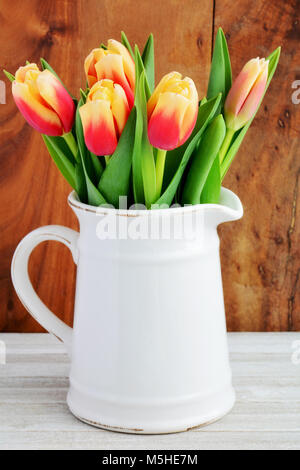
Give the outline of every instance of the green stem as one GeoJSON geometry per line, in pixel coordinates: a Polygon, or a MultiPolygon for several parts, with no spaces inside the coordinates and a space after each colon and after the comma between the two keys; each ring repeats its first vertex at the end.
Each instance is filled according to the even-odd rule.
{"type": "Polygon", "coordinates": [[[105,158],[106,166],[107,166],[110,160],[110,155],[106,155],[105,158]]]}
{"type": "Polygon", "coordinates": [[[71,131],[70,132],[62,135],[62,136],[67,144],[73,155],[76,160],[78,161],[78,149],[76,141],[71,131]]]}
{"type": "Polygon", "coordinates": [[[163,180],[165,163],[166,157],[166,150],[159,149],[157,150],[156,165],[156,199],[159,199],[161,192],[163,180]]]}
{"type": "Polygon", "coordinates": [[[220,150],[219,153],[220,164],[222,164],[230,145],[235,132],[235,131],[232,130],[227,128],[226,130],[226,134],[220,150]]]}

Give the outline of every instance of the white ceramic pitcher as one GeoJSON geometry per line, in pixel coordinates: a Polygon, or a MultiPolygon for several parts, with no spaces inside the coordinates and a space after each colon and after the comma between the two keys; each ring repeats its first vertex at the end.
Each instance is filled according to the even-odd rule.
{"type": "Polygon", "coordinates": [[[220,205],[205,204],[183,208],[148,211],[126,211],[103,208],[99,209],[79,202],[74,192],[69,195],[69,203],[79,220],[81,233],[61,226],[45,226],[31,232],[18,245],[12,261],[12,280],[17,293],[26,308],[41,325],[64,342],[71,356],[70,387],[67,400],[71,412],[81,420],[99,427],[123,432],[144,433],[165,433],[186,430],[192,427],[209,423],[226,414],[233,406],[235,399],[229,363],[219,253],[219,240],[216,228],[221,222],[237,220],[243,216],[243,209],[238,196],[222,187],[220,205]],[[46,240],[58,240],[70,248],[77,270],[74,328],[70,328],[55,316],[42,302],[33,289],[28,276],[28,259],[35,246],[46,240]],[[158,221],[154,237],[139,237],[138,225],[158,221]],[[161,227],[167,222],[178,228],[184,221],[185,227],[180,236],[168,233],[161,227]],[[108,237],[108,226],[112,227],[119,223],[121,227],[115,238],[108,237]]]}

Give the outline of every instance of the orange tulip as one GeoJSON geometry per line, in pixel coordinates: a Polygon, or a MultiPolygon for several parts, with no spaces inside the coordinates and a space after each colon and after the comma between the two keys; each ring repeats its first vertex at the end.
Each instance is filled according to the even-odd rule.
{"type": "Polygon", "coordinates": [[[29,124],[38,131],[49,136],[61,136],[70,132],[74,123],[75,107],[73,100],[56,76],[48,70],[40,71],[36,64],[29,64],[18,69],[15,76],[15,80],[12,84],[12,91],[15,102],[20,111],[29,124]]]}
{"type": "Polygon", "coordinates": [[[130,108],[133,106],[134,99],[135,77],[135,66],[132,58],[126,47],[116,40],[109,39],[107,49],[100,48],[92,50],[90,54],[86,58],[84,66],[87,79],[90,87],[94,85],[98,81],[102,79],[109,79],[123,87],[127,97],[130,108]]]}
{"type": "Polygon", "coordinates": [[[150,143],[155,147],[166,150],[171,150],[182,145],[189,137],[195,125],[198,111],[198,94],[193,80],[187,77],[183,79],[181,74],[177,72],[171,72],[162,79],[154,91],[148,102],[148,134],[150,143]]]}
{"type": "Polygon", "coordinates": [[[264,59],[255,58],[247,62],[240,73],[235,80],[227,96],[224,107],[226,124],[227,128],[236,131],[243,127],[253,116],[256,111],[265,90],[268,76],[268,64],[269,62],[264,59]]]}
{"type": "Polygon", "coordinates": [[[110,155],[115,151],[118,140],[123,130],[129,115],[130,109],[126,95],[122,87],[118,84],[108,79],[104,79],[94,84],[90,91],[86,102],[79,110],[82,122],[85,140],[86,145],[91,152],[97,155],[110,155]]]}

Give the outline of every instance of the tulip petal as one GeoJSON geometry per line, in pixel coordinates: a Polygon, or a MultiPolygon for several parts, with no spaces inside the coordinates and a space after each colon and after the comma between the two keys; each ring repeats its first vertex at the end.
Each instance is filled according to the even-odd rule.
{"type": "Polygon", "coordinates": [[[182,140],[181,132],[182,124],[185,113],[190,105],[190,101],[188,99],[181,95],[170,92],[165,92],[160,95],[154,111],[151,116],[148,126],[148,135],[150,143],[155,147],[166,150],[171,150],[177,147],[182,140]]]}
{"type": "Polygon", "coordinates": [[[263,68],[261,72],[253,86],[249,94],[238,115],[238,122],[239,128],[244,126],[246,124],[250,117],[252,117],[256,110],[263,95],[266,86],[268,75],[268,61],[263,63],[263,68]]]}
{"type": "Polygon", "coordinates": [[[44,71],[40,73],[37,79],[37,86],[39,90],[41,96],[52,109],[56,112],[60,119],[63,125],[64,131],[66,133],[70,132],[73,126],[75,113],[75,106],[73,100],[69,94],[57,78],[48,70],[44,70],[44,71]]]}
{"type": "Polygon", "coordinates": [[[125,74],[129,82],[131,89],[134,90],[135,84],[135,65],[133,60],[128,50],[123,44],[118,41],[111,39],[109,40],[108,41],[108,51],[121,55],[123,59],[123,65],[125,74]]]}
{"type": "Polygon", "coordinates": [[[104,79],[97,82],[91,89],[88,96],[88,101],[104,100],[110,102],[111,109],[116,127],[117,127],[118,135],[119,137],[122,132],[126,123],[130,110],[127,99],[126,95],[123,88],[119,85],[108,79],[104,79]]]}
{"type": "Polygon", "coordinates": [[[197,118],[198,110],[198,95],[196,87],[194,83],[190,78],[186,77],[181,83],[188,85],[186,91],[188,92],[188,96],[185,96],[191,101],[187,108],[183,117],[181,127],[180,135],[179,146],[183,144],[189,137],[191,133],[194,128],[197,118]]]}
{"type": "Polygon", "coordinates": [[[118,135],[120,136],[124,128],[128,118],[130,111],[126,95],[122,87],[118,84],[114,84],[113,98],[112,100],[111,107],[112,113],[116,123],[118,131],[118,135]]]}
{"type": "Polygon", "coordinates": [[[246,63],[242,70],[235,80],[227,96],[224,108],[226,113],[237,116],[246,99],[252,88],[261,70],[260,66],[260,62],[258,58],[253,59],[246,63]]]}
{"type": "Polygon", "coordinates": [[[96,48],[98,49],[93,49],[90,54],[86,57],[84,64],[85,73],[87,78],[89,87],[91,88],[97,81],[97,75],[95,67],[95,64],[103,57],[104,53],[103,49],[101,48],[96,48]]]}
{"type": "Polygon", "coordinates": [[[23,83],[25,80],[26,75],[28,71],[34,70],[35,71],[39,71],[38,67],[36,64],[32,63],[30,64],[25,65],[27,66],[18,67],[20,68],[16,71],[15,78],[17,82],[19,82],[23,83]]]}
{"type": "Polygon", "coordinates": [[[155,89],[149,100],[147,104],[147,108],[148,118],[149,119],[158,101],[160,94],[164,92],[168,84],[176,81],[181,80],[182,76],[180,73],[176,72],[170,72],[170,73],[164,76],[159,83],[155,89]]]}
{"type": "Polygon", "coordinates": [[[99,100],[111,101],[112,96],[113,94],[114,84],[112,80],[108,79],[102,79],[104,80],[96,81],[98,82],[92,86],[94,87],[91,88],[87,98],[89,102],[90,101],[99,100]]]}
{"type": "Polygon", "coordinates": [[[180,132],[180,137],[179,139],[178,146],[181,146],[190,136],[195,126],[197,118],[197,110],[198,112],[197,106],[196,108],[194,104],[189,104],[187,108],[183,117],[180,132]]]}
{"type": "Polygon", "coordinates": [[[51,136],[59,136],[63,134],[63,128],[60,119],[54,111],[41,102],[41,98],[37,99],[35,95],[31,93],[28,84],[15,81],[12,85],[12,92],[16,105],[27,121],[31,126],[41,133],[51,136]]]}
{"type": "Polygon", "coordinates": [[[98,80],[107,78],[112,80],[123,88],[126,94],[129,106],[132,108],[134,100],[134,95],[132,90],[126,78],[123,67],[123,60],[121,56],[116,54],[107,54],[100,59],[95,65],[98,80]]]}
{"type": "Polygon", "coordinates": [[[85,60],[84,69],[90,88],[98,81],[104,79],[110,79],[122,86],[125,91],[130,108],[133,106],[134,98],[135,76],[135,64],[126,47],[117,41],[113,40],[109,40],[107,49],[100,48],[92,50],[85,60]]]}
{"type": "Polygon", "coordinates": [[[110,109],[110,104],[108,101],[100,100],[88,101],[85,105],[81,106],[79,111],[81,117],[86,145],[90,151],[97,155],[111,155],[114,151],[117,145],[117,140],[112,113],[110,109]]]}
{"type": "Polygon", "coordinates": [[[171,72],[164,77],[154,91],[147,104],[148,119],[149,119],[148,133],[151,144],[161,149],[170,150],[182,145],[190,135],[195,125],[198,111],[198,94],[194,82],[186,76],[183,80],[181,74],[175,72],[171,72]]]}

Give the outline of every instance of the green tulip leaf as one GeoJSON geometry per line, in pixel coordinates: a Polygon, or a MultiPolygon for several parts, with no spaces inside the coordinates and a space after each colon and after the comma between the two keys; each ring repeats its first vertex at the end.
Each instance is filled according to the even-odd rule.
{"type": "Polygon", "coordinates": [[[221,187],[220,166],[219,155],[217,155],[213,163],[201,193],[200,202],[201,204],[204,203],[218,204],[219,203],[221,187]]]}
{"type": "Polygon", "coordinates": [[[134,144],[136,120],[136,108],[133,107],[124,129],[122,133],[116,149],[102,175],[99,183],[98,188],[108,202],[117,208],[118,206],[120,196],[128,196],[129,190],[132,161],[132,151],[134,144]]]}
{"type": "Polygon", "coordinates": [[[220,32],[222,40],[223,49],[224,67],[224,74],[225,88],[224,95],[224,97],[222,92],[222,95],[225,102],[225,100],[227,95],[232,85],[232,72],[230,56],[227,41],[224,33],[221,27],[221,32],[220,32]]]}
{"type": "Polygon", "coordinates": [[[87,88],[87,91],[84,91],[81,87],[80,90],[80,96],[82,100],[82,103],[85,104],[86,102],[87,97],[88,93],[89,90],[87,88]]]}
{"type": "Polygon", "coordinates": [[[135,50],[135,70],[136,74],[135,97],[136,116],[135,135],[134,143],[133,147],[132,164],[132,170],[133,190],[134,200],[136,204],[138,203],[143,204],[145,201],[144,196],[143,179],[142,175],[141,158],[141,144],[143,128],[143,120],[141,116],[140,107],[140,98],[139,87],[140,81],[139,79],[142,68],[139,60],[139,56],[137,48],[135,50]]]}
{"type": "Polygon", "coordinates": [[[56,139],[50,136],[42,135],[42,137],[51,157],[59,170],[71,186],[72,188],[76,189],[75,167],[66,155],[61,149],[56,139]]]}
{"type": "Polygon", "coordinates": [[[70,148],[64,138],[62,137],[56,136],[58,137],[48,136],[49,140],[54,143],[69,160],[72,164],[74,166],[75,166],[76,160],[70,148]]]}
{"type": "Polygon", "coordinates": [[[211,168],[218,154],[226,133],[226,127],[223,116],[220,113],[209,125],[202,137],[199,147],[194,153],[191,165],[184,186],[182,198],[182,204],[200,204],[200,196],[211,168]]]}
{"type": "Polygon", "coordinates": [[[230,90],[232,83],[232,73],[229,53],[226,39],[223,30],[219,28],[216,36],[214,49],[213,54],[210,74],[208,87],[207,94],[207,99],[215,97],[218,93],[222,93],[222,98],[220,110],[224,103],[229,90],[230,90]]]}
{"type": "Polygon", "coordinates": [[[257,109],[250,121],[239,131],[235,135],[227,153],[221,165],[221,181],[223,180],[235,156],[238,151],[243,140],[261,104],[272,79],[276,70],[279,61],[281,49],[279,46],[266,60],[269,60],[268,73],[268,78],[265,90],[257,109]]]}
{"type": "Polygon", "coordinates": [[[156,185],[155,162],[153,151],[153,147],[149,143],[147,131],[147,109],[146,86],[146,77],[144,68],[140,66],[139,53],[136,47],[136,61],[138,72],[141,72],[136,82],[135,96],[136,116],[135,137],[134,141],[132,162],[133,178],[133,190],[135,203],[141,204],[146,203],[147,208],[151,206],[155,199],[156,185]]]}
{"type": "Polygon", "coordinates": [[[146,74],[148,81],[151,94],[153,93],[155,86],[155,71],[154,50],[154,41],[153,34],[150,34],[142,54],[142,58],[144,65],[146,74]]]}
{"type": "Polygon", "coordinates": [[[85,144],[82,124],[79,111],[80,107],[83,105],[82,98],[78,104],[76,112],[76,116],[75,125],[78,147],[79,155],[82,167],[83,168],[79,167],[79,170],[82,169],[85,179],[86,184],[87,194],[88,203],[94,206],[98,206],[107,203],[105,199],[94,183],[96,177],[93,164],[91,158],[90,153],[87,149],[85,144]]]}
{"type": "Polygon", "coordinates": [[[79,159],[75,166],[75,175],[76,187],[75,189],[80,201],[84,203],[88,203],[87,187],[86,184],[85,176],[82,164],[81,159],[79,159]]]}
{"type": "Polygon", "coordinates": [[[180,157],[180,161],[177,165],[174,175],[161,196],[156,202],[156,204],[166,204],[170,206],[173,200],[181,180],[184,172],[192,154],[197,146],[201,138],[203,133],[212,119],[213,119],[221,101],[221,93],[216,98],[209,100],[199,108],[197,120],[195,127],[190,137],[184,145],[168,153],[168,159],[172,159],[173,156],[178,161],[178,157],[180,157]]]}
{"type": "Polygon", "coordinates": [[[140,90],[141,86],[145,89],[145,95],[148,100],[151,93],[150,90],[145,73],[144,65],[138,47],[135,45],[135,71],[136,75],[135,96],[136,116],[135,137],[133,149],[132,163],[133,183],[133,194],[135,203],[144,204],[145,198],[144,186],[142,168],[142,161],[143,157],[142,152],[142,142],[145,141],[144,137],[144,119],[147,115],[143,100],[143,91],[140,90]],[[143,73],[143,78],[141,81],[140,79],[143,73]]]}
{"type": "Polygon", "coordinates": [[[3,69],[3,72],[8,79],[12,82],[16,81],[15,80],[15,79],[14,75],[7,71],[3,69]]]}
{"type": "Polygon", "coordinates": [[[94,173],[94,177],[95,185],[98,186],[99,182],[104,170],[101,160],[103,160],[103,156],[99,157],[91,152],[89,152],[90,157],[92,164],[94,173]]]}
{"type": "Polygon", "coordinates": [[[152,203],[154,203],[156,196],[156,178],[155,161],[153,152],[153,148],[150,143],[148,137],[147,108],[147,101],[145,87],[146,89],[146,74],[144,69],[140,77],[140,81],[139,88],[140,96],[138,113],[140,113],[140,118],[142,121],[141,150],[141,155],[142,159],[141,164],[143,183],[144,189],[145,201],[147,208],[150,208],[152,203]]]}
{"type": "MultiPolygon", "coordinates": [[[[139,50],[138,46],[136,44],[135,49],[135,69],[136,75],[135,73],[136,80],[136,84],[137,84],[143,71],[145,71],[145,87],[146,97],[148,101],[152,93],[150,87],[146,71],[142,57],[139,50]]],[[[137,87],[135,90],[135,95],[137,92],[137,87]]]]}
{"type": "Polygon", "coordinates": [[[131,46],[129,40],[128,40],[126,35],[125,32],[122,31],[121,34],[121,41],[123,45],[127,48],[131,55],[134,60],[135,56],[134,54],[131,46]]]}

